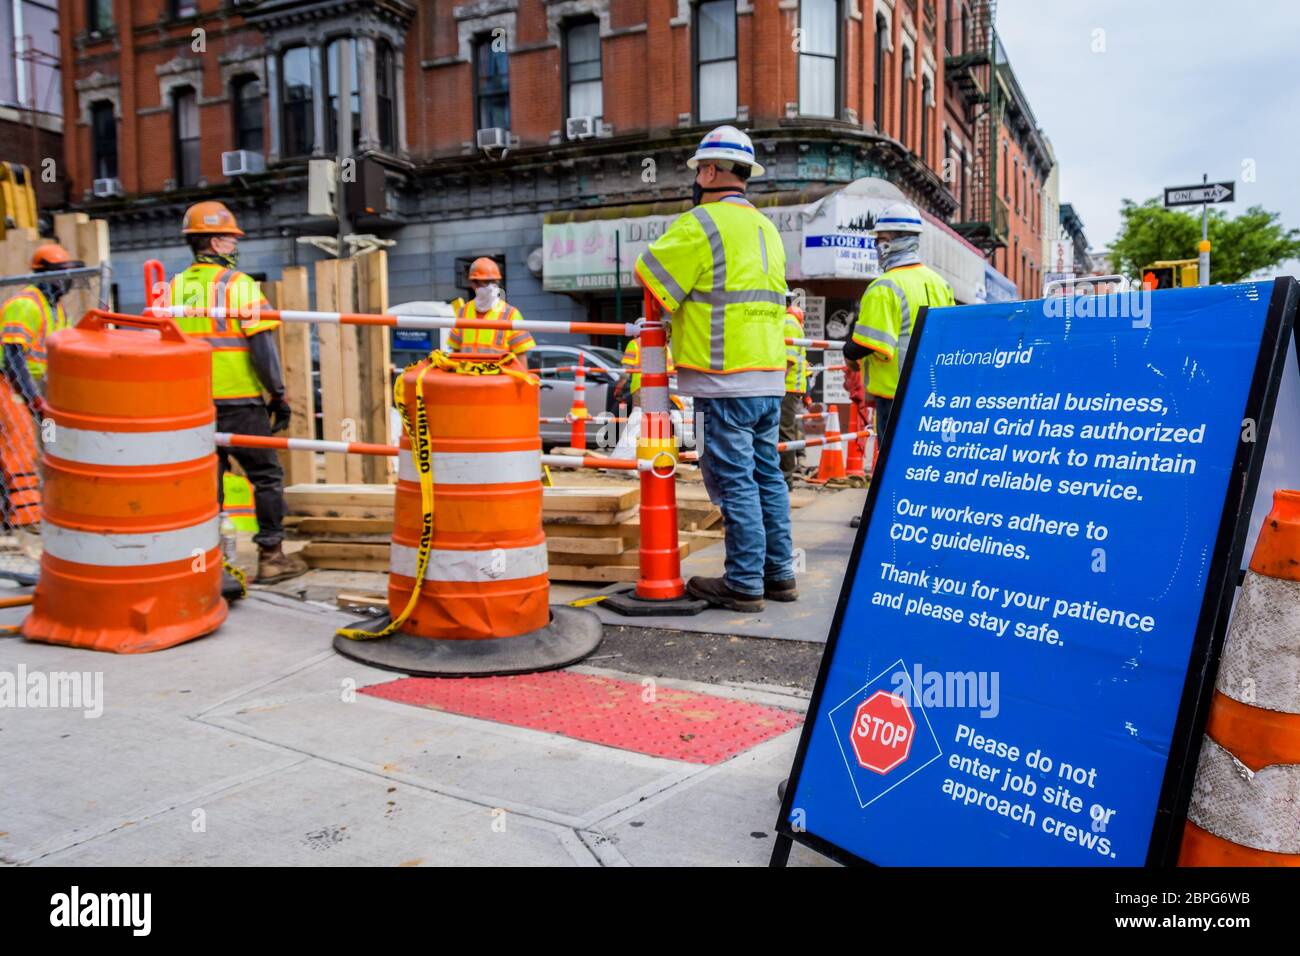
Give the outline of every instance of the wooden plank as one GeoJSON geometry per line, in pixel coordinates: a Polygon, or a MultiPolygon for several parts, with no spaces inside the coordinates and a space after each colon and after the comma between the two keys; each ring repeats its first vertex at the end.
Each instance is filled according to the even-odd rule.
{"type": "Polygon", "coordinates": [[[310,566],[338,570],[376,571],[385,572],[389,569],[389,545],[330,543],[309,542],[299,553],[310,566]]]}
{"type": "MultiPolygon", "coordinates": [[[[358,381],[361,441],[387,443],[389,439],[389,410],[392,405],[390,330],[385,326],[369,326],[357,328],[358,364],[358,381]]],[[[386,250],[378,249],[354,258],[356,309],[368,313],[386,313],[389,305],[387,255],[386,250]]],[[[363,479],[368,482],[387,483],[396,476],[396,459],[376,456],[361,456],[363,479]]]]}
{"type": "Polygon", "coordinates": [[[618,582],[636,582],[640,573],[638,567],[623,567],[567,565],[550,564],[548,574],[550,581],[597,582],[611,583],[618,582]]]}
{"type": "Polygon", "coordinates": [[[561,512],[616,512],[626,510],[639,503],[640,493],[639,487],[624,488],[618,487],[582,487],[563,486],[544,488],[543,505],[544,513],[561,512]]]}
{"type": "Polygon", "coordinates": [[[395,500],[395,487],[363,484],[304,484],[288,486],[285,490],[286,502],[291,506],[298,504],[317,504],[322,505],[379,508],[392,508],[395,500]]]}
{"type": "Polygon", "coordinates": [[[342,518],[300,517],[292,523],[293,529],[302,535],[319,536],[346,535],[391,535],[393,527],[392,518],[342,518]]]}
{"type": "MultiPolygon", "coordinates": [[[[320,348],[320,377],[324,439],[337,441],[362,441],[358,431],[360,418],[355,327],[322,323],[317,326],[320,348]]],[[[334,258],[316,262],[316,308],[321,311],[354,311],[351,266],[334,258]]],[[[360,482],[363,476],[359,456],[327,454],[325,458],[326,481],[331,483],[360,482]]]]}
{"type": "MultiPolygon", "coordinates": [[[[551,560],[565,566],[600,567],[638,567],[640,562],[639,549],[631,549],[617,555],[607,555],[568,553],[557,553],[551,560]]],[[[679,541],[679,558],[684,559],[690,553],[691,547],[688,542],[679,541]]],[[[552,554],[548,547],[548,555],[552,554]]]]}
{"type": "Polygon", "coordinates": [[[614,512],[582,511],[567,511],[547,509],[543,519],[544,526],[549,526],[552,522],[585,525],[619,525],[624,523],[637,515],[639,510],[639,505],[622,511],[614,512]]]}
{"type": "Polygon", "coordinates": [[[620,555],[627,549],[623,537],[590,537],[553,535],[548,533],[546,539],[548,553],[562,554],[567,553],[586,555],[615,556],[620,555]]]}
{"type": "MultiPolygon", "coordinates": [[[[315,438],[315,391],[312,371],[311,340],[311,326],[304,323],[286,323],[280,328],[282,373],[292,414],[286,437],[315,438]]],[[[307,267],[290,265],[283,270],[279,286],[281,309],[310,310],[307,267]]],[[[294,451],[281,453],[281,458],[286,474],[286,483],[291,485],[312,483],[316,480],[315,457],[313,452],[294,451]]]]}
{"type": "Polygon", "coordinates": [[[604,538],[615,538],[623,540],[626,546],[635,546],[640,537],[640,528],[635,515],[632,520],[619,524],[604,524],[600,525],[584,524],[576,524],[545,518],[543,528],[546,534],[565,537],[604,538]]]}
{"type": "Polygon", "coordinates": [[[335,601],[337,606],[343,609],[365,613],[375,608],[387,610],[388,606],[388,600],[386,595],[377,593],[355,593],[341,592],[336,595],[335,601]]]}
{"type": "MultiPolygon", "coordinates": [[[[81,259],[79,230],[81,226],[90,224],[90,217],[84,212],[57,213],[54,218],[55,235],[58,242],[73,259],[81,259]]],[[[76,324],[93,303],[91,295],[83,289],[75,289],[65,295],[61,303],[70,324],[76,324]]],[[[86,265],[98,265],[98,262],[86,262],[86,265]]]]}
{"type": "Polygon", "coordinates": [[[313,504],[291,504],[288,508],[293,515],[303,517],[348,519],[359,520],[382,520],[391,525],[394,519],[394,508],[358,505],[313,504]]]}

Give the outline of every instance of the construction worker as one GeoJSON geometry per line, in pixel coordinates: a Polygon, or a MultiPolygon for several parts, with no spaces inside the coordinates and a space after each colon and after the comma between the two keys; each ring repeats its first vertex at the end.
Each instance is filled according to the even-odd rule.
{"type": "MultiPolygon", "coordinates": [[[[217,431],[264,436],[288,429],[291,412],[285,393],[275,335],[268,334],[279,326],[279,321],[259,318],[258,311],[269,307],[256,281],[236,269],[239,237],[244,235],[230,210],[220,202],[204,201],[191,206],[183,217],[182,231],[193,252],[193,263],[170,281],[170,304],[201,308],[222,308],[243,318],[184,317],[176,320],[184,332],[213,346],[213,387],[217,431]]],[[[219,449],[218,493],[224,497],[225,475],[233,456],[253,485],[258,531],[253,540],[259,547],[257,583],[274,583],[300,575],[308,569],[302,558],[282,552],[285,506],[282,469],[274,449],[219,449]]]]}
{"type": "MultiPolygon", "coordinates": [[[[785,393],[782,399],[780,419],[779,437],[782,442],[796,441],[802,438],[802,431],[797,416],[802,409],[808,381],[807,349],[802,346],[786,345],[785,393]]],[[[790,305],[786,310],[783,335],[787,338],[803,338],[804,313],[798,306],[790,305]]],[[[787,486],[792,488],[795,472],[802,454],[797,451],[785,451],[780,454],[781,467],[787,486]]]]}
{"type": "Polygon", "coordinates": [[[31,272],[41,274],[42,280],[26,286],[5,303],[0,318],[0,370],[7,387],[0,386],[0,514],[0,520],[11,526],[39,523],[40,508],[37,427],[45,385],[47,336],[69,325],[60,301],[68,290],[71,281],[57,277],[61,271],[83,267],[57,243],[45,243],[35,248],[29,264],[31,272]]]}
{"type": "Polygon", "coordinates": [[[793,568],[788,488],[781,473],[777,444],[786,365],[783,331],[786,291],[784,247],[776,227],[745,198],[748,180],[763,173],[748,135],[729,125],[709,131],[687,164],[695,173],[693,189],[694,208],[683,214],[636,260],[635,275],[670,315],[679,391],[693,397],[696,417],[701,423],[701,464],[710,497],[722,510],[726,524],[725,575],[715,578],[693,577],[686,586],[692,595],[741,612],[762,611],[765,598],[786,601],[798,599],[793,568]]]}
{"type": "MultiPolygon", "coordinates": [[[[917,207],[905,202],[895,202],[883,209],[873,231],[882,274],[870,283],[862,298],[858,321],[843,352],[846,363],[861,363],[866,392],[872,396],[876,411],[875,429],[879,440],[883,441],[891,420],[893,402],[909,341],[916,328],[919,311],[924,306],[950,306],[955,304],[953,290],[944,279],[921,262],[919,251],[923,222],[917,207]]],[[[849,522],[853,528],[860,524],[860,515],[849,522]]]]}
{"type": "Polygon", "coordinates": [[[950,306],[955,304],[953,289],[941,276],[921,262],[919,248],[923,222],[919,211],[910,203],[896,202],[883,209],[873,231],[882,274],[870,283],[861,300],[858,321],[843,352],[846,362],[861,362],[867,391],[875,399],[877,435],[883,439],[889,423],[900,371],[919,311],[924,306],[950,306]]]}
{"type": "MultiPolygon", "coordinates": [[[[505,301],[501,288],[502,275],[499,267],[493,259],[485,256],[477,258],[471,265],[468,276],[474,295],[472,300],[464,303],[456,313],[459,319],[507,320],[513,323],[522,321],[522,313],[505,301]]],[[[519,357],[522,363],[524,353],[536,346],[532,337],[526,330],[476,329],[452,328],[448,338],[448,350],[452,352],[487,353],[507,352],[519,357]]]]}

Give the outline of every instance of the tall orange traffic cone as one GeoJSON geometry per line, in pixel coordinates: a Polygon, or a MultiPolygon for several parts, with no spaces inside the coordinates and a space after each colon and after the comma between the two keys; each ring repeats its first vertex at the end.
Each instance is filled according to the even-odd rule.
{"type": "Polygon", "coordinates": [[[586,373],[584,361],[584,356],[580,353],[575,375],[573,397],[571,408],[568,416],[571,427],[571,435],[570,446],[581,451],[587,448],[586,422],[590,415],[585,400],[585,381],[586,373]]]}
{"type": "Polygon", "coordinates": [[[1229,627],[1197,769],[1179,861],[1181,866],[1300,866],[1300,672],[1300,491],[1279,490],[1260,534],[1229,627]]]}
{"type": "Polygon", "coordinates": [[[825,431],[827,443],[823,448],[819,459],[818,472],[816,479],[811,479],[812,483],[823,484],[830,480],[847,478],[844,453],[844,441],[838,437],[841,433],[838,410],[830,412],[825,431]]]}
{"type": "MultiPolygon", "coordinates": [[[[864,439],[860,437],[847,440],[847,459],[846,472],[848,477],[866,478],[863,447],[864,439]]],[[[858,433],[863,427],[859,416],[857,403],[850,403],[849,424],[849,433],[858,433]]]]}

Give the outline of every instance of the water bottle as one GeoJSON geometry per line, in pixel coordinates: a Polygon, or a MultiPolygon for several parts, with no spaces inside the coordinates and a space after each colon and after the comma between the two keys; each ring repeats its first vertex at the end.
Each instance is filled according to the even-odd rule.
{"type": "Polygon", "coordinates": [[[237,538],[237,530],[233,522],[227,515],[223,514],[220,526],[220,547],[224,562],[233,566],[236,558],[237,538]]]}

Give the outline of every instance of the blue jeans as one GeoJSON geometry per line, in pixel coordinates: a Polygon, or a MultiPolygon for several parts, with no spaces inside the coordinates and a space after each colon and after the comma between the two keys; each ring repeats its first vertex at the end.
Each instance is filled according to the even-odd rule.
{"type": "Polygon", "coordinates": [[[777,448],[781,401],[780,396],[760,397],[707,399],[697,397],[694,402],[696,417],[701,426],[701,464],[705,485],[712,501],[719,506],[725,521],[725,581],[733,590],[751,595],[762,596],[765,582],[794,578],[789,493],[781,468],[777,448]]]}

